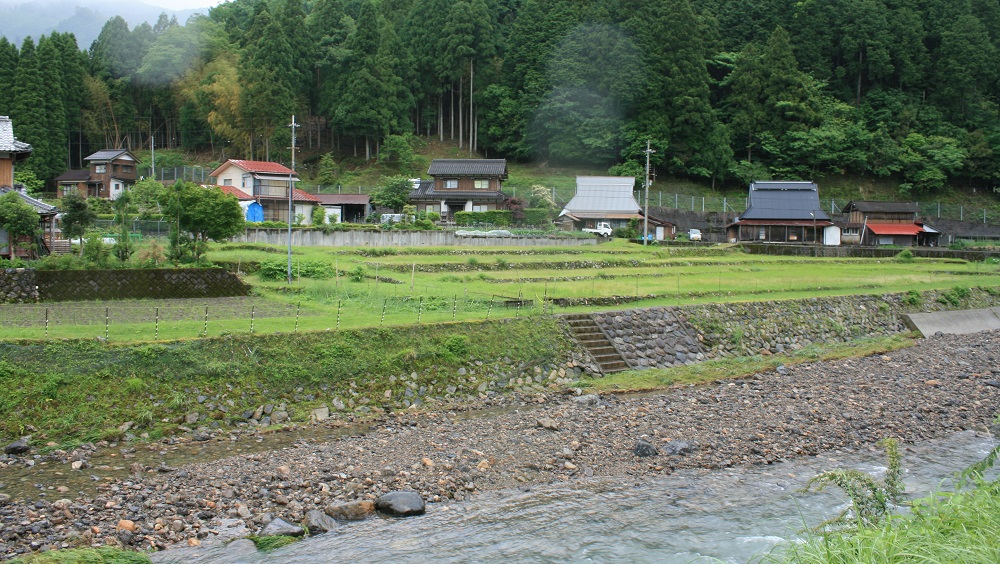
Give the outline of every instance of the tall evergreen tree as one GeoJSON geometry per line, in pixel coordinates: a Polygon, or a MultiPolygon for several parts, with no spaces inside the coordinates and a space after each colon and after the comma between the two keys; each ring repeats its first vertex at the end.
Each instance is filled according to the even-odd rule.
{"type": "Polygon", "coordinates": [[[46,178],[44,173],[47,169],[44,161],[49,149],[48,123],[46,115],[46,98],[41,88],[42,79],[36,47],[31,37],[26,37],[22,44],[13,89],[13,105],[12,118],[18,139],[32,145],[33,150],[32,154],[23,165],[25,169],[30,170],[39,178],[46,178]]]}
{"type": "Polygon", "coordinates": [[[273,158],[289,154],[290,130],[287,126],[297,109],[295,98],[297,72],[293,66],[291,49],[282,31],[280,23],[272,17],[269,11],[262,9],[255,17],[250,33],[256,39],[248,44],[240,59],[239,76],[243,86],[240,102],[242,121],[249,126],[250,145],[254,158],[273,158]]]}
{"type": "Polygon", "coordinates": [[[32,168],[38,177],[44,181],[49,182],[67,169],[69,136],[64,101],[61,52],[55,40],[42,36],[39,40],[38,48],[39,74],[42,81],[35,86],[42,92],[44,103],[44,124],[45,134],[44,151],[34,152],[31,158],[33,162],[32,168]]]}
{"type": "MultiPolygon", "coordinates": [[[[9,42],[5,36],[0,36],[0,84],[13,85],[17,69],[18,59],[18,51],[17,46],[9,42]]],[[[0,115],[8,115],[12,113],[12,97],[5,96],[0,99],[0,115]]]]}

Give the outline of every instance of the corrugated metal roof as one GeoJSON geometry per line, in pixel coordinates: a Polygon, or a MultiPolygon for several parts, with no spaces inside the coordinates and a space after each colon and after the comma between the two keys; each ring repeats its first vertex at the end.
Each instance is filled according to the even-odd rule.
{"type": "Polygon", "coordinates": [[[844,209],[845,213],[854,208],[863,213],[879,212],[900,213],[919,213],[919,208],[916,203],[906,202],[889,202],[867,201],[851,201],[844,209]]]}
{"type": "Polygon", "coordinates": [[[921,226],[914,224],[868,223],[866,228],[878,235],[915,235],[925,231],[921,226]]]}
{"type": "Polygon", "coordinates": [[[749,220],[805,220],[829,221],[829,217],[822,209],[818,195],[818,187],[813,182],[785,182],[771,181],[769,182],[755,182],[750,185],[748,208],[739,217],[738,221],[749,220]]]}
{"type": "Polygon", "coordinates": [[[577,192],[566,205],[561,214],[569,213],[575,215],[588,212],[615,213],[638,213],[641,209],[633,194],[635,182],[635,177],[584,177],[577,177],[577,192]]]}
{"type": "Polygon", "coordinates": [[[122,156],[127,154],[129,156],[134,160],[138,162],[138,160],[125,149],[106,149],[95,152],[84,159],[86,161],[111,161],[122,156]]]}
{"type": "Polygon", "coordinates": [[[0,116],[0,151],[15,153],[28,153],[32,151],[31,145],[17,140],[14,134],[12,120],[7,116],[0,116]]]}
{"type": "Polygon", "coordinates": [[[496,177],[507,178],[506,159],[434,159],[430,165],[428,171],[429,176],[469,176],[496,177]]]}

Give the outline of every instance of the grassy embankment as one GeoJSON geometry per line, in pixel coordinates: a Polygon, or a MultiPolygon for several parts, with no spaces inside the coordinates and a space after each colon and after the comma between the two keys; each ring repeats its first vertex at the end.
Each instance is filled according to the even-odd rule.
{"type": "Polygon", "coordinates": [[[286,250],[262,245],[216,245],[207,257],[247,272],[246,280],[256,288],[253,296],[237,301],[188,300],[181,302],[136,301],[132,302],[9,305],[0,310],[0,338],[107,338],[112,342],[176,339],[243,333],[268,334],[538,316],[542,314],[731,301],[754,301],[842,295],[939,290],[962,286],[1000,287],[1000,264],[928,259],[908,260],[835,259],[747,255],[730,246],[687,248],[677,246],[645,247],[618,240],[588,248],[339,248],[295,247],[292,284],[286,283],[286,250]],[[619,305],[592,305],[616,298],[619,305]],[[264,272],[273,272],[276,279],[262,279],[264,272]]]}

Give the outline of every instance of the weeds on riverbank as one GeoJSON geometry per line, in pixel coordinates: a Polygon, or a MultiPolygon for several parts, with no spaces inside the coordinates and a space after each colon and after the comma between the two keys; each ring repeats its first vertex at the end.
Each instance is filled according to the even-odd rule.
{"type": "Polygon", "coordinates": [[[89,549],[76,549],[52,551],[20,557],[10,561],[15,564],[150,564],[150,559],[142,553],[112,548],[91,548],[89,549]]]}
{"type": "Polygon", "coordinates": [[[862,523],[856,527],[811,535],[805,543],[783,545],[778,551],[761,559],[762,562],[775,563],[817,564],[838,563],[960,562],[977,563],[1000,562],[1000,478],[986,479],[985,474],[994,467],[1000,453],[1000,445],[981,461],[962,472],[956,492],[939,492],[911,503],[911,513],[862,523]]]}
{"type": "Polygon", "coordinates": [[[835,517],[819,525],[819,529],[833,527],[848,531],[877,526],[889,517],[899,502],[903,488],[901,477],[900,456],[897,440],[889,438],[878,443],[885,449],[887,458],[887,468],[885,478],[880,481],[861,471],[854,469],[839,469],[825,472],[811,479],[806,486],[805,491],[819,491],[831,484],[835,485],[845,492],[851,500],[851,506],[835,517]]]}
{"type": "Polygon", "coordinates": [[[766,356],[760,355],[710,360],[692,365],[665,369],[652,369],[640,371],[626,371],[608,375],[602,378],[585,380],[580,384],[594,392],[635,392],[662,389],[674,385],[703,383],[728,378],[738,378],[775,370],[778,366],[861,357],[889,352],[913,346],[914,342],[912,335],[898,334],[893,336],[855,340],[848,343],[816,344],[785,354],[766,356]]]}

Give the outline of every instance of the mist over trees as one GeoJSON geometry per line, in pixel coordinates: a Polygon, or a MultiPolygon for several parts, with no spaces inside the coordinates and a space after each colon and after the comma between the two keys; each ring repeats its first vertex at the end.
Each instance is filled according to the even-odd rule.
{"type": "Polygon", "coordinates": [[[614,0],[234,0],[182,22],[165,17],[130,28],[122,17],[111,18],[91,46],[79,46],[71,33],[55,33],[14,45],[0,37],[0,80],[11,86],[0,100],[0,113],[12,116],[18,138],[35,148],[23,166],[47,182],[101,148],[178,148],[224,157],[289,161],[290,115],[297,115],[299,147],[311,153],[376,159],[386,139],[413,135],[453,140],[462,148],[496,157],[633,170],[644,164],[647,139],[655,151],[652,162],[659,172],[709,182],[741,183],[751,179],[802,179],[844,173],[896,178],[904,195],[933,194],[951,183],[992,190],[1000,180],[1000,0],[614,0]]]}

